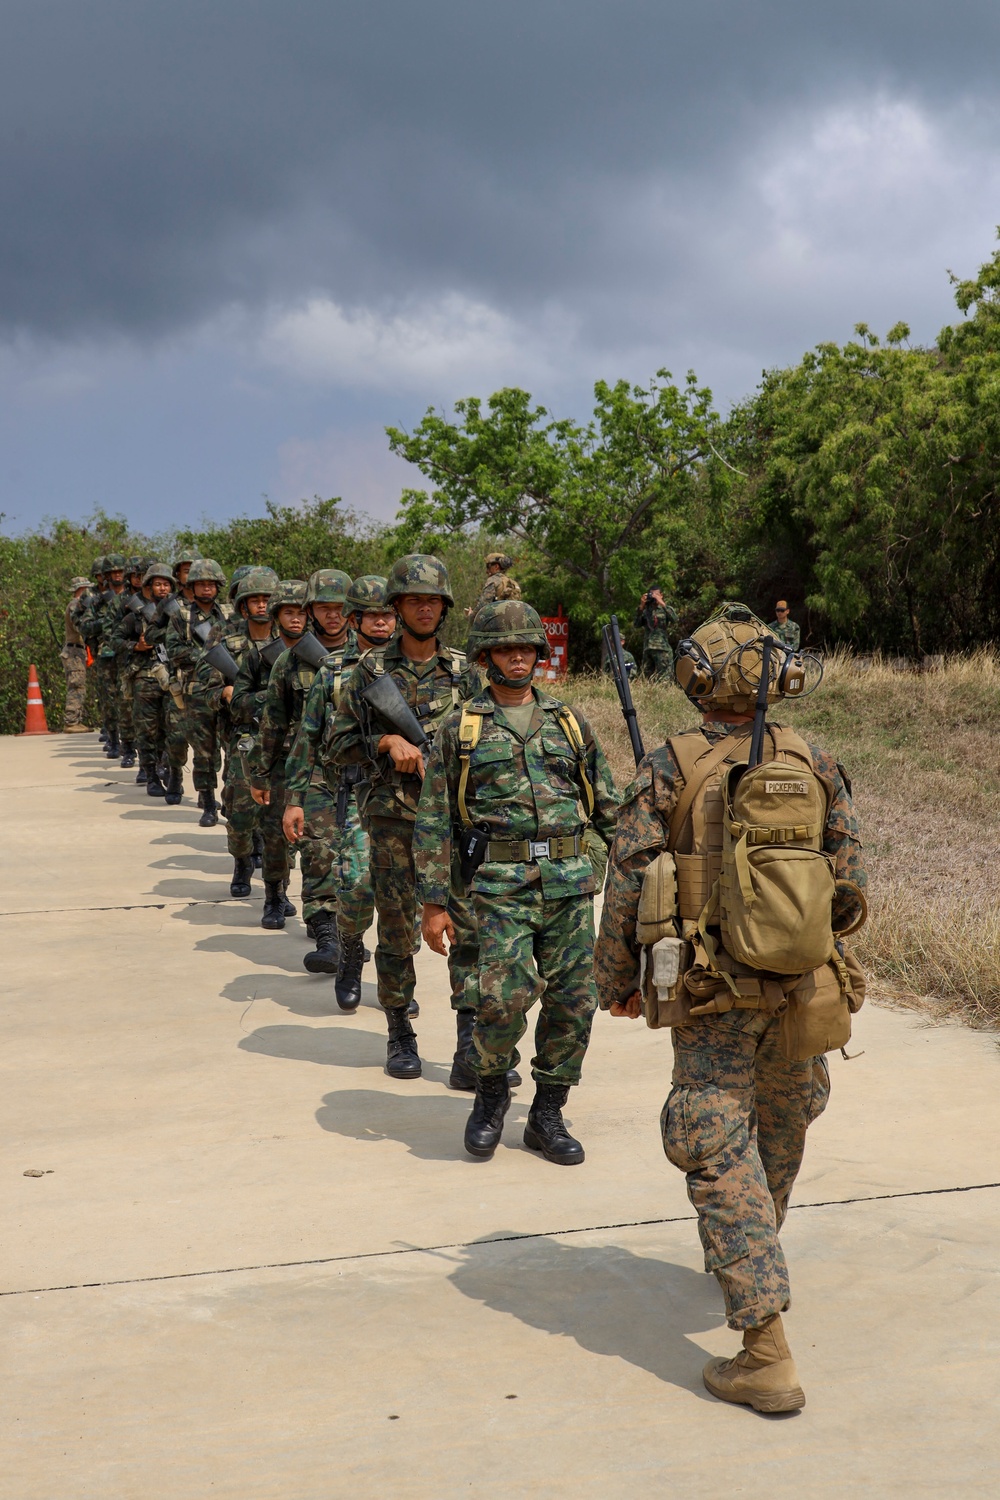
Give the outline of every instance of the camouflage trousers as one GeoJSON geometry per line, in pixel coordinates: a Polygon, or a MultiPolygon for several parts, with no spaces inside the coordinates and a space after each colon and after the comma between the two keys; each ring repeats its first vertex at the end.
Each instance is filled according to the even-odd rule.
{"type": "MultiPolygon", "coordinates": [[[[420,949],[420,912],[416,900],[412,843],[414,824],[399,820],[372,818],[368,823],[371,879],[378,921],[375,960],[379,1004],[388,1009],[406,1006],[415,996],[415,973],[412,956],[420,949]]],[[[448,956],[452,1009],[470,1008],[474,998],[467,992],[467,980],[474,980],[478,955],[478,942],[471,900],[451,897],[448,909],[455,927],[456,941],[448,956]]]]}
{"type": "Polygon", "coordinates": [[[253,834],[261,829],[265,810],[255,803],[251,795],[250,782],[243,755],[239,749],[240,733],[234,733],[230,740],[221,801],[227,822],[227,850],[234,858],[247,858],[253,853],[253,834]]]}
{"type": "Polygon", "coordinates": [[[348,800],[345,827],[337,826],[337,795],[324,786],[320,788],[310,787],[304,804],[306,839],[298,846],[302,851],[303,895],[303,914],[306,919],[320,911],[336,915],[339,931],[345,935],[362,936],[370,926],[374,913],[374,899],[369,863],[368,839],[362,827],[352,789],[348,800]]]}
{"type": "Polygon", "coordinates": [[[269,786],[270,801],[267,805],[259,808],[260,817],[259,824],[263,845],[261,868],[262,879],[266,882],[287,882],[292,865],[289,848],[282,826],[282,820],[287,801],[283,763],[278,774],[272,775],[269,786]]]}
{"type": "Polygon", "coordinates": [[[532,1075],[538,1081],[570,1086],[579,1083],[597,1002],[593,965],[593,897],[576,893],[552,900],[545,897],[538,883],[506,895],[477,895],[473,897],[479,935],[478,1002],[470,1064],[479,1075],[504,1073],[518,1061],[517,1044],[527,1028],[527,1013],[536,1000],[542,1003],[536,1025],[532,1075]]]}
{"type": "Polygon", "coordinates": [[[668,645],[664,648],[647,648],[643,649],[640,672],[643,677],[655,680],[673,681],[674,675],[674,656],[672,648],[668,645]]]}
{"type": "Polygon", "coordinates": [[[137,674],[135,668],[123,667],[119,669],[118,680],[119,710],[119,731],[123,747],[127,746],[136,747],[136,731],[134,713],[134,695],[137,674]]]}
{"type": "Polygon", "coordinates": [[[86,648],[65,644],[60,653],[66,679],[66,692],[64,722],[65,727],[84,723],[86,691],[86,648]]]}
{"type": "Polygon", "coordinates": [[[167,733],[167,705],[169,700],[156,678],[147,673],[141,673],[135,679],[133,712],[135,735],[140,764],[144,766],[159,761],[166,747],[167,733]]]}
{"type": "Polygon", "coordinates": [[[116,664],[113,658],[98,657],[96,664],[97,689],[103,727],[116,733],[118,729],[118,701],[116,675],[116,664]]]}
{"type": "Polygon", "coordinates": [[[182,770],[187,762],[189,747],[188,741],[187,710],[179,707],[169,691],[165,696],[166,746],[169,764],[172,769],[182,770]]]}
{"type": "Polygon", "coordinates": [[[186,720],[187,733],[193,757],[193,783],[196,791],[215,791],[222,764],[221,748],[227,725],[223,720],[223,714],[197,697],[188,696],[186,720]]]}
{"type": "Polygon", "coordinates": [[[831,1086],[824,1057],[789,1063],[780,1046],[780,1019],[763,1012],[737,1009],[673,1031],[675,1059],[671,1090],[660,1118],[666,1157],[686,1174],[689,1199],[696,1210],[706,1269],[715,1274],[723,1290],[729,1327],[740,1330],[759,1326],[790,1303],[788,1270],[778,1236],[803,1155],[806,1130],[826,1106],[831,1086]]]}

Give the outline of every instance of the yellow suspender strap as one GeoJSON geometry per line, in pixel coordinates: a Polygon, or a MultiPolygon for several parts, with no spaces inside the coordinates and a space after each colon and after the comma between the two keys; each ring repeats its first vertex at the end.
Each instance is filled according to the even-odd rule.
{"type": "Polygon", "coordinates": [[[457,797],[458,808],[463,827],[468,828],[472,826],[466,800],[467,794],[471,753],[475,748],[481,736],[483,724],[483,715],[469,712],[468,707],[463,707],[459,727],[459,753],[461,766],[457,797]]]}
{"type": "Polygon", "coordinates": [[[593,817],[595,806],[595,796],[594,789],[588,774],[584,741],[578,722],[570,709],[564,705],[558,711],[557,718],[575,752],[588,821],[593,817]]]}

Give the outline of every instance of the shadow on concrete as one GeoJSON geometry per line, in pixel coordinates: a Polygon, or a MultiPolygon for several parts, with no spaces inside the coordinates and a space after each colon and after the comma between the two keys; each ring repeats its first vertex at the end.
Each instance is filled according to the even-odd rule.
{"type": "MultiPolygon", "coordinates": [[[[439,1094],[391,1094],[381,1091],[358,1089],[344,1089],[326,1095],[316,1113],[316,1120],[325,1131],[363,1142],[396,1141],[407,1147],[410,1154],[422,1160],[451,1161],[474,1169],[483,1166],[466,1154],[463,1144],[464,1127],[471,1109],[472,1095],[449,1091],[439,1094]]],[[[505,1123],[505,1142],[512,1145],[519,1141],[528,1106],[519,1107],[515,1097],[505,1123]]]]}
{"type": "Polygon", "coordinates": [[[238,1045],[241,1050],[260,1055],[327,1066],[351,1068],[381,1068],[385,1058],[384,1031],[377,1032],[357,1027],[351,1016],[338,1012],[340,1019],[336,1026],[314,1027],[291,1025],[276,1025],[260,1027],[242,1039],[238,1045]]]}
{"type": "Polygon", "coordinates": [[[197,881],[193,879],[164,879],[157,882],[152,886],[153,893],[165,899],[221,903],[230,901],[228,873],[224,878],[221,870],[215,879],[197,881]]]}
{"type": "MultiPolygon", "coordinates": [[[[270,1001],[294,1015],[312,1019],[339,1018],[347,1025],[351,1025],[351,1015],[341,1011],[336,1001],[332,978],[311,976],[300,970],[297,975],[276,973],[260,969],[254,972],[238,976],[226,984],[220,992],[220,997],[244,1006],[252,1000],[270,1001]]],[[[379,1009],[375,985],[363,985],[361,1010],[379,1009]]]]}
{"type": "MultiPolygon", "coordinates": [[[[322,985],[323,979],[308,974],[302,967],[302,954],[309,951],[309,946],[302,944],[290,944],[287,927],[283,932],[266,932],[259,927],[259,918],[246,932],[217,934],[199,939],[195,944],[197,950],[207,952],[231,952],[241,959],[271,970],[280,970],[282,974],[300,976],[303,981],[311,981],[313,985],[322,985]]],[[[212,912],[218,912],[218,908],[211,908],[212,912]]]]}
{"type": "MultiPolygon", "coordinates": [[[[148,868],[152,870],[196,870],[219,877],[221,867],[219,854],[205,854],[173,854],[161,860],[151,861],[148,868]]],[[[231,877],[232,860],[228,855],[224,855],[227,872],[231,877]]]]}
{"type": "Polygon", "coordinates": [[[448,1278],[460,1292],[479,1304],[510,1315],[529,1326],[571,1339],[588,1352],[623,1360],[706,1401],[717,1405],[700,1382],[705,1353],[687,1336],[689,1331],[701,1331],[723,1323],[720,1291],[712,1277],[683,1265],[638,1255],[616,1246],[585,1246],[543,1237],[506,1244],[476,1241],[459,1251],[460,1263],[448,1278]]]}

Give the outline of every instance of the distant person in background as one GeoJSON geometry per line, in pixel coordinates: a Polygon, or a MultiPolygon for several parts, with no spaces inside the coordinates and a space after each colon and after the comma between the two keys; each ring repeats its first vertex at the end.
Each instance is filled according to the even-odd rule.
{"type": "Polygon", "coordinates": [[[83,598],[89,588],[89,579],[76,577],[71,580],[72,598],[65,611],[64,628],[64,644],[60,653],[66,678],[66,690],[64,731],[72,733],[88,732],[88,727],[84,721],[84,708],[86,692],[86,645],[74,619],[73,605],[83,598]]]}
{"type": "Polygon", "coordinates": [[[471,619],[484,604],[510,599],[520,600],[522,596],[521,589],[517,582],[507,575],[514,562],[509,555],[499,552],[493,552],[486,555],[485,562],[487,577],[480,594],[474,604],[465,611],[467,617],[471,619]]]}
{"type": "Polygon", "coordinates": [[[801,636],[800,626],[789,618],[789,608],[786,600],[782,599],[776,603],[776,620],[769,625],[769,631],[784,643],[788,647],[795,652],[800,648],[801,636]]]}
{"type": "Polygon", "coordinates": [[[669,628],[678,624],[677,612],[665,602],[660,586],[654,584],[643,594],[633,623],[635,628],[643,630],[643,645],[640,675],[655,680],[673,681],[674,669],[673,651],[669,637],[669,628]]]}

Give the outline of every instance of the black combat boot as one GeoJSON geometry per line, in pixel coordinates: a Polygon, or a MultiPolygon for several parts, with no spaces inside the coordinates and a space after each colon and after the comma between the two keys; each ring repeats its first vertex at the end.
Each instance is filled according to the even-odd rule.
{"type": "Polygon", "coordinates": [[[511,1093],[506,1074],[480,1076],[477,1081],[475,1104],[466,1125],[464,1139],[465,1148],[470,1155],[482,1159],[490,1159],[501,1139],[504,1118],[510,1105],[511,1093]]]}
{"type": "Polygon", "coordinates": [[[289,900],[287,893],[288,880],[281,885],[281,894],[283,906],[283,913],[285,917],[297,915],[297,909],[293,903],[289,900]]]}
{"type": "Polygon", "coordinates": [[[108,736],[107,730],[102,724],[98,736],[98,740],[101,745],[107,742],[108,736]]]}
{"type": "Polygon", "coordinates": [[[165,801],[167,805],[176,805],[181,802],[183,791],[183,774],[180,768],[171,767],[165,793],[165,801]]]}
{"type": "Polygon", "coordinates": [[[203,811],[198,825],[205,828],[217,826],[218,820],[218,807],[215,799],[214,788],[203,790],[201,804],[203,811]]]}
{"type": "Polygon", "coordinates": [[[335,992],[338,1005],[342,1011],[353,1012],[358,1008],[361,998],[361,980],[365,951],[363,940],[356,936],[344,935],[340,941],[340,955],[335,984],[335,992]]]}
{"type": "Polygon", "coordinates": [[[578,1164],[584,1162],[585,1154],[582,1145],[569,1134],[564,1124],[561,1111],[567,1100],[569,1091],[568,1086],[540,1082],[536,1083],[536,1094],[529,1111],[523,1138],[529,1148],[540,1151],[547,1160],[555,1164],[578,1164]]]}
{"type": "Polygon", "coordinates": [[[263,845],[263,838],[259,831],[255,829],[252,835],[253,852],[252,856],[255,870],[260,870],[262,865],[263,845]]]}
{"type": "Polygon", "coordinates": [[[276,881],[265,881],[264,889],[265,893],[263,910],[261,920],[261,927],[270,930],[280,930],[284,928],[285,922],[284,904],[281,883],[276,881]]]}
{"type": "Polygon", "coordinates": [[[232,897],[248,897],[251,893],[251,880],[253,872],[253,865],[252,858],[248,856],[235,856],[234,861],[234,869],[230,886],[230,893],[232,897]]]}
{"type": "Polygon", "coordinates": [[[405,1008],[399,1007],[386,1010],[389,1037],[387,1047],[386,1073],[393,1078],[408,1079],[420,1077],[422,1069],[417,1047],[417,1040],[405,1008]]]}
{"type": "Polygon", "coordinates": [[[163,797],[166,790],[160,777],[155,763],[151,762],[146,766],[146,791],[148,796],[155,797],[163,797]]]}
{"type": "Polygon", "coordinates": [[[335,915],[321,910],[315,914],[312,920],[316,949],[306,954],[303,959],[304,968],[310,973],[336,975],[339,967],[340,948],[335,915]]]}
{"type": "Polygon", "coordinates": [[[121,753],[120,764],[122,768],[129,769],[135,766],[136,762],[136,753],[134,744],[127,741],[122,741],[121,746],[121,753]]]}
{"type": "Polygon", "coordinates": [[[148,782],[148,771],[145,764],[140,763],[135,780],[136,785],[146,785],[148,782]]]}
{"type": "MultiPolygon", "coordinates": [[[[448,1084],[453,1090],[475,1092],[478,1076],[471,1066],[472,1042],[475,1017],[475,1010],[462,1008],[456,1011],[457,1035],[457,1045],[448,1084]]],[[[507,1074],[508,1083],[511,1089],[518,1087],[523,1080],[515,1068],[511,1068],[507,1074]]]]}
{"type": "Polygon", "coordinates": [[[121,749],[117,729],[110,730],[104,752],[107,758],[112,759],[118,759],[121,753],[121,749]]]}
{"type": "Polygon", "coordinates": [[[203,789],[197,791],[197,806],[199,809],[203,809],[205,804],[205,793],[203,789]]]}
{"type": "Polygon", "coordinates": [[[419,1004],[415,999],[411,999],[407,1007],[407,1015],[411,1018],[415,1018],[419,1016],[420,1012],[419,1004]]]}

